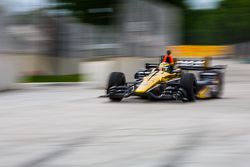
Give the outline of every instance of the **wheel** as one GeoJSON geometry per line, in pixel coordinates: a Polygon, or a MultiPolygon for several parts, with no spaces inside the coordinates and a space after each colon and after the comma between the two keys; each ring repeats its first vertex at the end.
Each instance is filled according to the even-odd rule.
{"type": "Polygon", "coordinates": [[[196,93],[196,79],[194,75],[195,74],[189,73],[183,73],[180,81],[180,85],[186,92],[186,97],[188,100],[189,101],[195,101],[196,97],[195,99],[196,93]]]}
{"type": "Polygon", "coordinates": [[[217,75],[216,80],[218,80],[218,90],[216,92],[212,92],[211,94],[212,98],[220,98],[223,92],[224,78],[224,77],[223,73],[219,72],[217,72],[217,75]]]}
{"type": "Polygon", "coordinates": [[[108,91],[110,87],[114,86],[118,86],[125,85],[126,81],[124,73],[120,72],[112,72],[109,77],[107,88],[107,92],[108,91]]]}
{"type": "Polygon", "coordinates": [[[211,93],[211,98],[220,98],[223,92],[224,78],[224,73],[220,71],[208,71],[207,73],[206,71],[204,75],[204,72],[201,72],[200,74],[200,78],[201,80],[205,80],[218,81],[218,82],[215,86],[217,87],[216,90],[212,90],[211,93]]]}
{"type": "MultiPolygon", "coordinates": [[[[126,84],[126,82],[125,75],[123,73],[119,72],[112,72],[109,77],[107,88],[107,95],[109,92],[110,87],[115,86],[121,86],[126,84]]],[[[118,102],[122,100],[122,98],[118,97],[114,97],[110,96],[110,98],[109,96],[110,100],[118,102]]]]}

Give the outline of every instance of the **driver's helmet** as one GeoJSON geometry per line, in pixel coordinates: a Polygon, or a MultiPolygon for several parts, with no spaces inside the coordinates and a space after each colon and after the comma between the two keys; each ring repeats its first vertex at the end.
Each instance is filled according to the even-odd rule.
{"type": "Polygon", "coordinates": [[[166,53],[167,55],[171,55],[171,50],[167,50],[166,53]]]}
{"type": "Polygon", "coordinates": [[[159,70],[167,72],[169,72],[169,70],[170,64],[165,62],[162,62],[159,66],[159,70]]]}

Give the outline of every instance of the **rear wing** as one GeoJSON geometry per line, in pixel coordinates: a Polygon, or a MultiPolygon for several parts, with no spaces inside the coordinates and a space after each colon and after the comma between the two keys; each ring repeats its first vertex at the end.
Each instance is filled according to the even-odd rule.
{"type": "MultiPolygon", "coordinates": [[[[175,61],[175,65],[183,70],[194,70],[198,71],[207,70],[222,70],[226,68],[228,66],[224,65],[219,65],[211,66],[211,58],[207,57],[203,58],[197,59],[188,58],[190,59],[176,59],[175,61]]],[[[146,63],[145,66],[146,70],[147,69],[157,68],[159,65],[159,63],[146,63]]]]}
{"type": "Polygon", "coordinates": [[[179,59],[175,61],[177,63],[175,63],[177,67],[182,69],[183,70],[195,70],[199,71],[206,70],[222,70],[226,68],[228,66],[224,65],[219,65],[211,66],[211,58],[209,58],[205,57],[207,58],[195,59],[179,59]]]}

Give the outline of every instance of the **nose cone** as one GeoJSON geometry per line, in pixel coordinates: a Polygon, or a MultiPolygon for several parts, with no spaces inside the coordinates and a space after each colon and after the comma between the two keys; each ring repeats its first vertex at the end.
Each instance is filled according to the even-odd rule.
{"type": "Polygon", "coordinates": [[[146,77],[144,80],[135,91],[136,94],[141,94],[145,93],[150,89],[156,85],[156,84],[160,81],[155,78],[151,78],[149,81],[146,77]]]}

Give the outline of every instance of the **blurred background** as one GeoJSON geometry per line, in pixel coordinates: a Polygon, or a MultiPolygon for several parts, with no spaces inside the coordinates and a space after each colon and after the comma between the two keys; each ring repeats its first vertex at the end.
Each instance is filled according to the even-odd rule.
{"type": "Polygon", "coordinates": [[[249,167],[250,161],[250,107],[249,103],[250,99],[250,0],[245,0],[0,0],[0,167],[77,167],[81,166],[96,167],[126,167],[130,166],[141,167],[155,166],[164,167],[249,167]],[[198,100],[194,103],[164,102],[154,102],[137,98],[126,99],[118,104],[102,98],[96,98],[105,93],[106,82],[110,72],[117,71],[124,72],[128,81],[132,81],[134,73],[146,63],[159,63],[160,56],[165,54],[166,49],[170,49],[174,58],[195,58],[212,57],[214,64],[227,64],[224,95],[222,99],[198,100]]]}
{"type": "MultiPolygon", "coordinates": [[[[1,30],[0,44],[1,64],[1,68],[12,68],[12,73],[3,77],[6,73],[1,74],[1,82],[5,82],[5,84],[16,81],[20,82],[41,81],[66,81],[99,80],[93,76],[103,76],[98,82],[102,81],[110,70],[106,70],[105,66],[112,66],[109,58],[115,58],[114,61],[122,61],[124,57],[130,57],[133,63],[138,60],[139,62],[146,57],[150,58],[159,56],[164,54],[167,46],[173,50],[173,55],[177,57],[180,56],[212,56],[223,55],[228,56],[233,54],[235,58],[240,58],[249,61],[250,17],[249,11],[250,5],[248,0],[177,0],[138,0],[134,1],[130,0],[80,0],[2,0],[0,4],[0,13],[1,17],[0,22],[1,30]],[[104,74],[98,74],[99,70],[90,74],[89,68],[93,69],[97,65],[105,70],[104,74]],[[215,46],[209,49],[203,47],[193,48],[189,49],[191,45],[206,46],[215,46]],[[197,49],[203,52],[197,55],[197,49]],[[179,46],[174,48],[170,46],[179,46]]],[[[121,70],[126,71],[127,67],[121,70]]],[[[130,60],[126,59],[124,63],[130,60]]]]}

